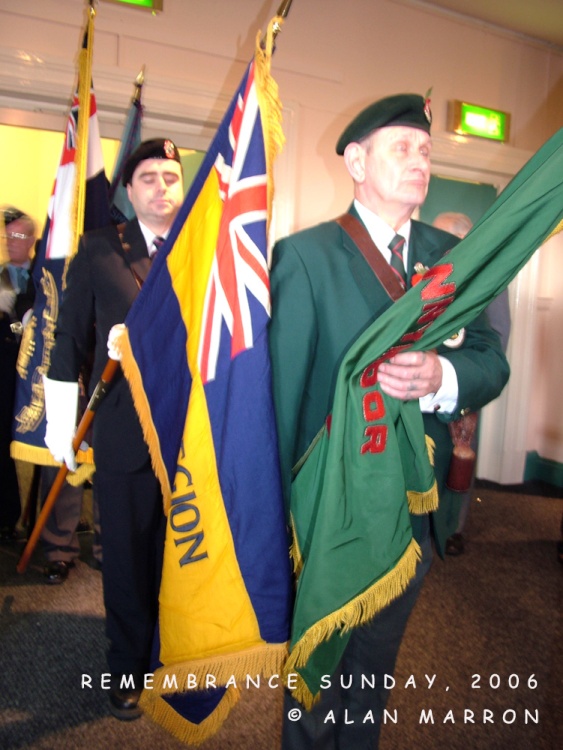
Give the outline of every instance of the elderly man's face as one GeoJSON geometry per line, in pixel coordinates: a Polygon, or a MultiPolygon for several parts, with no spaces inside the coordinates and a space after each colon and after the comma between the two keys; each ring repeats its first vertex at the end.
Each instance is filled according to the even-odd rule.
{"type": "Polygon", "coordinates": [[[430,162],[431,140],[428,134],[417,128],[401,126],[390,126],[375,131],[364,143],[365,153],[365,178],[362,187],[365,201],[369,201],[368,206],[377,213],[385,213],[385,209],[402,209],[411,212],[423,203],[426,198],[430,176],[430,162]]]}
{"type": "Polygon", "coordinates": [[[147,159],[140,162],[134,172],[130,183],[127,187],[128,195],[137,216],[148,228],[161,228],[171,224],[183,201],[183,182],[181,165],[176,161],[169,159],[147,159]]]}
{"type": "Polygon", "coordinates": [[[5,228],[6,240],[10,263],[14,265],[23,265],[30,259],[31,251],[35,242],[34,226],[25,218],[23,217],[11,222],[5,228]]]}

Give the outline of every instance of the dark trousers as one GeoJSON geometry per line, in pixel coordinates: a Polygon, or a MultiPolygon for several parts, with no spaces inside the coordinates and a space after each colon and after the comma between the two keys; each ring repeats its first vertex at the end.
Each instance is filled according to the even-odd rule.
{"type": "MultiPolygon", "coordinates": [[[[82,507],[83,490],[82,486],[75,487],[65,482],[58,496],[41,534],[42,547],[47,561],[60,561],[71,562],[80,555],[80,545],[77,530],[80,519],[82,507]]],[[[52,467],[42,466],[41,470],[40,493],[42,506],[58,473],[58,467],[52,467]]]]}
{"type": "Polygon", "coordinates": [[[432,561],[432,548],[429,534],[425,533],[423,540],[419,542],[423,553],[414,578],[404,593],[381,612],[369,623],[361,627],[354,629],[337,671],[332,677],[330,688],[322,691],[320,700],[309,713],[286,691],[284,699],[282,750],[377,750],[382,717],[390,692],[385,687],[385,675],[392,675],[400,645],[410,614],[413,609],[432,561]],[[375,689],[368,685],[362,688],[362,675],[366,680],[375,678],[375,689]],[[300,720],[290,721],[288,715],[295,716],[295,709],[301,710],[300,720]]]}
{"type": "Polygon", "coordinates": [[[106,634],[109,640],[107,659],[110,672],[115,675],[126,674],[142,674],[148,671],[152,642],[158,615],[158,600],[166,524],[159,483],[148,466],[145,470],[128,474],[114,474],[97,469],[93,484],[94,492],[99,504],[103,553],[103,585],[106,614],[106,634]]]}

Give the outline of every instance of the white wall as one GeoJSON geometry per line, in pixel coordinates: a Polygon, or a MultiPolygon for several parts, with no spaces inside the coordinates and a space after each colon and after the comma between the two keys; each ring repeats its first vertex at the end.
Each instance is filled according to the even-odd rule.
{"type": "MultiPolygon", "coordinates": [[[[488,181],[501,187],[533,151],[563,124],[563,53],[475,22],[464,24],[450,15],[435,13],[413,0],[295,0],[278,40],[273,69],[285,107],[285,128],[288,144],[278,166],[277,226],[280,234],[335,216],[349,204],[352,190],[333,145],[344,126],[358,110],[376,98],[405,90],[423,94],[432,86],[436,172],[488,181]],[[512,113],[511,144],[502,147],[458,138],[447,133],[447,103],[454,99],[462,99],[512,113]]],[[[97,3],[94,63],[94,80],[103,135],[119,137],[134,78],[146,63],[144,136],[168,134],[184,147],[205,148],[253,51],[255,36],[274,14],[279,0],[164,0],[164,14],[157,15],[104,2],[97,3]]],[[[62,130],[75,77],[75,62],[87,8],[86,0],[0,0],[0,122],[62,130]]],[[[542,252],[539,275],[532,274],[525,289],[540,320],[531,337],[541,343],[542,368],[548,373],[539,384],[536,376],[530,417],[524,421],[524,448],[563,462],[563,442],[558,411],[553,409],[562,356],[548,342],[562,314],[563,285],[552,250],[542,252]]],[[[520,379],[527,384],[531,362],[519,363],[513,344],[512,369],[529,368],[520,379]]],[[[513,329],[513,342],[521,333],[513,329]]],[[[531,340],[533,358],[538,355],[531,340]]]]}

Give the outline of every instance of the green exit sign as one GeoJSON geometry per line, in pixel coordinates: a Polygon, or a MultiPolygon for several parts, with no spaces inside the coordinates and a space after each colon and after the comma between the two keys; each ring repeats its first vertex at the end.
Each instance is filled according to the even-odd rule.
{"type": "Polygon", "coordinates": [[[162,11],[163,9],[163,0],[104,0],[107,2],[111,2],[123,5],[136,7],[153,11],[153,12],[162,11]]]}
{"type": "Polygon", "coordinates": [[[450,129],[459,134],[476,136],[502,142],[508,141],[510,126],[510,114],[508,113],[456,100],[451,103],[450,129]]]}

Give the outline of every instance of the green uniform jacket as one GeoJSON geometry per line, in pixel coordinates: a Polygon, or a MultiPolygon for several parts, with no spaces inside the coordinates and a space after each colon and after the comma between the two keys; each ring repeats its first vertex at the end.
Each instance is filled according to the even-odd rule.
{"type": "MultiPolygon", "coordinates": [[[[355,244],[336,222],[331,221],[297,233],[278,242],[274,249],[271,274],[272,318],[269,332],[273,374],[273,383],[284,493],[289,504],[292,468],[303,455],[320,429],[331,410],[338,369],[345,353],[356,338],[393,303],[355,244]]],[[[465,339],[459,348],[439,347],[438,353],[450,360],[456,371],[459,388],[457,411],[452,415],[427,414],[424,418],[426,432],[436,443],[435,468],[440,494],[440,509],[431,516],[437,549],[442,555],[445,541],[456,529],[462,495],[446,490],[445,484],[452,448],[447,422],[460,417],[462,410],[477,411],[500,394],[509,377],[509,367],[501,347],[498,334],[489,327],[485,315],[467,327],[465,339]]],[[[459,242],[455,236],[413,220],[409,245],[409,283],[417,261],[428,267],[435,264],[445,252],[459,242]]],[[[420,519],[413,518],[413,533],[418,538],[420,519]]],[[[353,207],[349,211],[359,218],[353,207]]]]}

